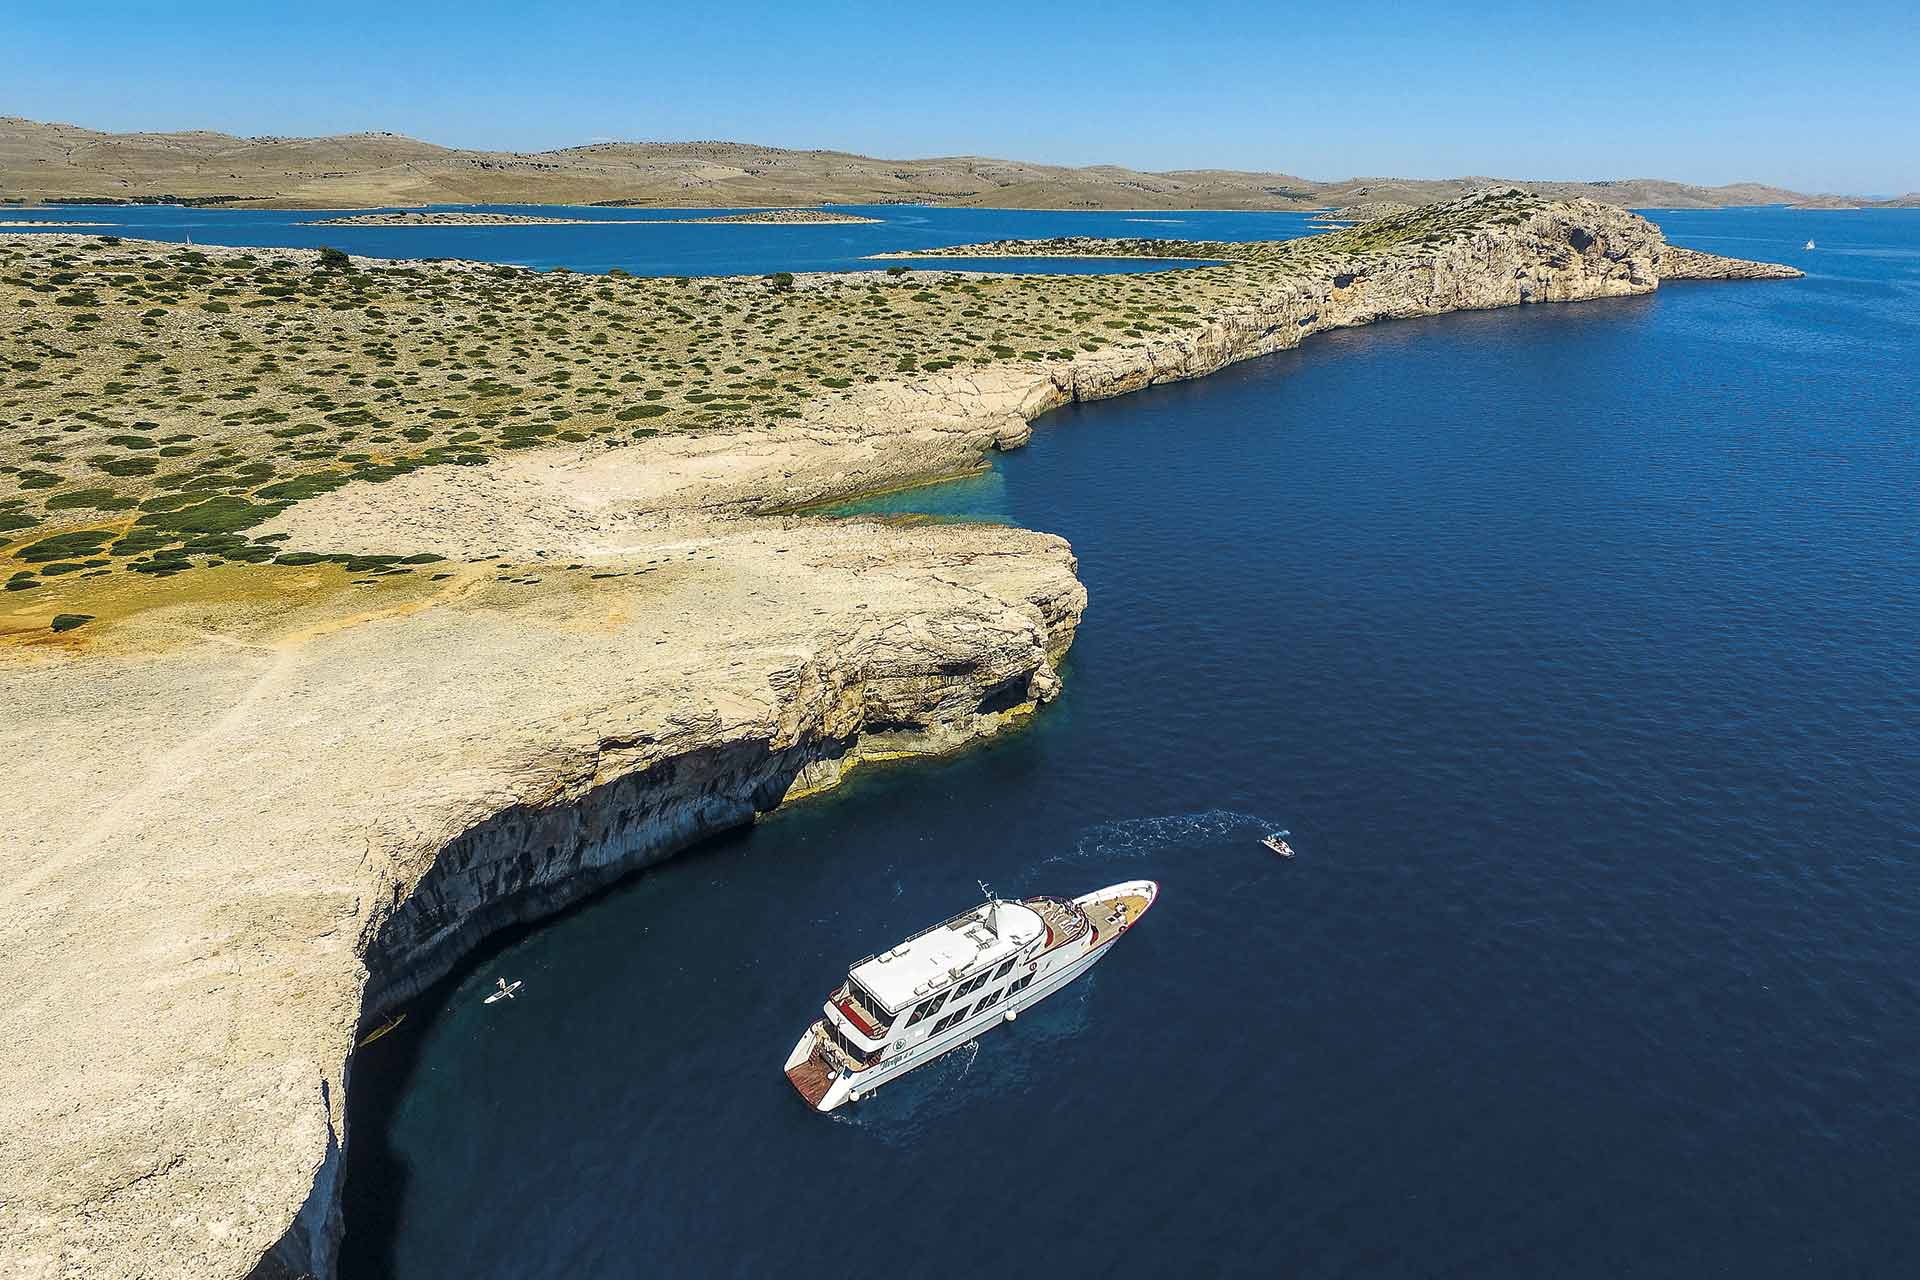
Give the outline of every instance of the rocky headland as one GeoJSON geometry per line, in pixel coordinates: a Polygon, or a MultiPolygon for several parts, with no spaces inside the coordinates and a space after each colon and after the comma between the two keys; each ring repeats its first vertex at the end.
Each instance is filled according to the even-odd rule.
{"type": "Polygon", "coordinates": [[[1170,241],[1152,238],[1109,238],[1085,236],[1068,236],[1043,239],[1006,239],[920,249],[888,251],[867,255],[867,260],[917,260],[947,258],[985,259],[1043,256],[1069,258],[1139,259],[1177,257],[1197,264],[1221,260],[1205,252],[1209,242],[1170,241]]]}
{"type": "Polygon", "coordinates": [[[1339,226],[1371,221],[1385,217],[1399,216],[1411,212],[1415,206],[1399,201],[1376,201],[1359,202],[1318,211],[1313,219],[1314,225],[1329,226],[1339,226]]]}
{"type": "Polygon", "coordinates": [[[1692,250],[1668,246],[1663,255],[1662,280],[1780,280],[1797,278],[1805,274],[1798,269],[1783,264],[1728,258],[1692,250]]]}
{"type": "MultiPolygon", "coordinates": [[[[26,1276],[333,1275],[355,1039],[500,926],[538,917],[710,834],[829,784],[860,760],[948,749],[1001,729],[1050,699],[1086,602],[1068,546],[1043,532],[808,516],[807,506],[975,469],[989,450],[1019,447],[1048,409],[1205,374],[1329,329],[1455,310],[1643,295],[1670,278],[1758,278],[1667,247],[1654,225],[1618,209],[1495,190],[1299,242],[1201,247],[1221,265],[1122,278],[855,274],[775,289],[765,281],[674,282],[527,273],[470,264],[330,264],[313,253],[182,250],[55,237],[0,239],[11,367],[0,534],[15,565],[0,612],[0,733],[17,775],[0,884],[0,970],[12,995],[0,1017],[0,1271],[26,1276]]],[[[1195,245],[1138,241],[1126,252],[1189,258],[1195,245]]]]}

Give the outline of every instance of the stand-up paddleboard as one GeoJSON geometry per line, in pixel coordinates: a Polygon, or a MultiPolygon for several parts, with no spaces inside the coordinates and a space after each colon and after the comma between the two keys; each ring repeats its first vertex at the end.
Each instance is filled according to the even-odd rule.
{"type": "Polygon", "coordinates": [[[378,1040],[392,1031],[405,1021],[407,1014],[403,1011],[361,1039],[355,1048],[363,1048],[378,1040]]]}
{"type": "Polygon", "coordinates": [[[484,999],[484,1004],[491,1004],[503,999],[512,999],[523,983],[517,980],[510,984],[503,979],[496,979],[497,989],[484,999]]]}

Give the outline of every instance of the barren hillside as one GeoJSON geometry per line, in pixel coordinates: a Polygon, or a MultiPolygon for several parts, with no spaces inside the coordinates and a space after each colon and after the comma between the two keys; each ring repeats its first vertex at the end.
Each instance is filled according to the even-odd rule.
{"type": "MultiPolygon", "coordinates": [[[[1480,175],[1441,180],[1374,178],[1316,181],[1286,174],[1197,169],[1155,173],[1110,166],[1076,168],[970,156],[891,160],[821,150],[790,150],[727,142],[605,143],[534,153],[450,149],[389,132],[313,138],[237,137],[209,132],[116,134],[0,116],[0,198],[29,202],[60,199],[178,200],[288,208],[345,208],[455,203],[620,204],[691,207],[745,207],[894,202],[1018,208],[1306,209],[1376,200],[1418,204],[1453,198],[1493,181],[1480,175]]],[[[1587,198],[1624,207],[1685,207],[1804,202],[1809,195],[1755,184],[1705,187],[1656,179],[1526,183],[1546,198],[1587,198]]]]}

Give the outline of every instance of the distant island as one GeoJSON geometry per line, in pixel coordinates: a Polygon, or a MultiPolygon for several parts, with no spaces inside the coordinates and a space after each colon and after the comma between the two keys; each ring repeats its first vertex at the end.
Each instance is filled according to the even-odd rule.
{"type": "MultiPolygon", "coordinates": [[[[383,131],[314,138],[240,137],[208,131],[107,133],[65,124],[0,116],[0,191],[11,197],[58,202],[150,203],[324,210],[495,203],[627,207],[798,208],[823,205],[916,203],[936,206],[1106,210],[1351,210],[1378,204],[1413,206],[1454,199],[1496,182],[1480,175],[1445,179],[1358,178],[1322,182],[1285,173],[1208,169],[1149,172],[1117,166],[1074,167],[970,156],[891,160],[829,150],[792,150],[733,142],[607,142],[532,153],[454,149],[383,131]]],[[[1587,199],[1620,207],[1658,209],[1769,205],[1856,207],[1920,203],[1914,195],[1883,202],[1748,183],[1710,187],[1649,177],[1581,182],[1524,182],[1544,199],[1587,199]]]]}
{"type": "MultiPolygon", "coordinates": [[[[316,220],[302,225],[350,227],[476,227],[556,225],[635,226],[689,223],[824,224],[877,223],[879,219],[818,209],[787,208],[716,216],[672,219],[577,218],[464,210],[417,210],[363,213],[316,220]]],[[[49,222],[20,225],[97,225],[49,222]]]]}
{"type": "Polygon", "coordinates": [[[428,227],[562,225],[597,225],[617,223],[615,219],[587,219],[471,211],[412,210],[355,214],[317,220],[303,224],[310,226],[367,227],[428,227]]]}

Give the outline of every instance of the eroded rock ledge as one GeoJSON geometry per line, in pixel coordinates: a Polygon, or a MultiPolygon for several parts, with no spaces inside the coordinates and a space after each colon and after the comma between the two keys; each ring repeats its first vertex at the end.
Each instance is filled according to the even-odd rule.
{"type": "Polygon", "coordinates": [[[623,452],[548,452],[336,490],[278,517],[302,547],[429,551],[463,563],[434,597],[361,617],[305,617],[268,609],[242,627],[175,609],[129,630],[130,653],[0,669],[0,741],[12,750],[32,871],[0,888],[0,948],[36,979],[0,1012],[0,1034],[15,1048],[0,1071],[0,1262],[23,1276],[241,1276],[254,1266],[329,1277],[335,1264],[346,1086],[358,1028],[444,973],[487,931],[539,915],[790,797],[830,783],[863,755],[947,749],[992,731],[1050,697],[1085,602],[1067,545],[1044,534],[976,526],[905,527],[784,515],[798,507],[973,468],[987,449],[1018,447],[1046,409],[1206,373],[1331,328],[1461,309],[1634,295],[1654,289],[1674,259],[1650,223],[1603,206],[1561,203],[1409,251],[1328,261],[1177,333],[1085,356],[883,383],[813,404],[804,419],[743,432],[664,436],[623,452]],[[492,565],[603,565],[609,577],[544,584],[535,568],[504,579],[492,565]]]}
{"type": "Polygon", "coordinates": [[[1662,280],[1783,280],[1803,277],[1804,272],[1788,265],[1724,257],[1667,245],[1663,253],[1661,273],[1662,280]]]}

